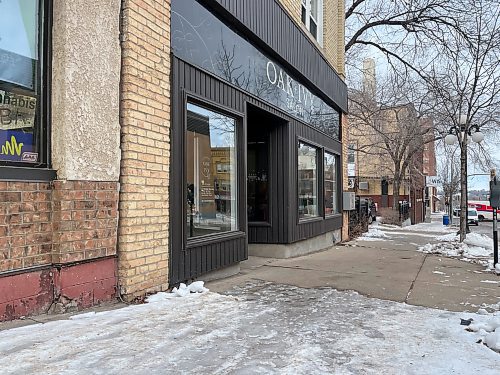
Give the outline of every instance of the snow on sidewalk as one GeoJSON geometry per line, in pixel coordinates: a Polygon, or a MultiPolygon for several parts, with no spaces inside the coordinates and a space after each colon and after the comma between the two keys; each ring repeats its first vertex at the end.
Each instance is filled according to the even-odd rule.
{"type": "Polygon", "coordinates": [[[487,331],[468,332],[460,324],[460,318],[473,318],[474,322],[487,324],[491,316],[448,312],[363,297],[354,292],[341,292],[330,289],[305,289],[256,281],[233,289],[232,296],[213,293],[187,294],[181,298],[165,293],[153,297],[150,303],[116,310],[75,316],[70,320],[57,321],[0,332],[0,356],[3,360],[0,369],[1,374],[172,374],[187,373],[210,374],[361,374],[498,374],[500,355],[475,341],[487,331]]]}
{"type": "Polygon", "coordinates": [[[417,250],[425,253],[440,254],[449,257],[456,257],[463,260],[491,267],[491,259],[493,255],[493,243],[491,238],[482,234],[476,233],[471,233],[467,234],[465,241],[462,243],[459,242],[459,235],[453,233],[435,237],[435,241],[439,243],[429,243],[418,248],[417,250]]]}

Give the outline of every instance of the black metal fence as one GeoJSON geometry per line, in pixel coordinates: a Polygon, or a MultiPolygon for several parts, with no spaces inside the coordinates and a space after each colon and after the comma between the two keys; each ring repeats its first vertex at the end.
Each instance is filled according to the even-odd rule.
{"type": "Polygon", "coordinates": [[[405,201],[406,202],[400,202],[399,205],[399,221],[402,222],[410,218],[410,207],[409,203],[405,201]]]}
{"type": "Polygon", "coordinates": [[[354,238],[368,231],[368,227],[370,215],[370,206],[371,202],[369,200],[356,197],[356,201],[355,210],[349,212],[349,237],[354,238]]]}

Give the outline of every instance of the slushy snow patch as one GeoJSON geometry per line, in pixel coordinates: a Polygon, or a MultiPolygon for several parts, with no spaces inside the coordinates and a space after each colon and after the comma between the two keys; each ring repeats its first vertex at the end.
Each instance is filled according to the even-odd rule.
{"type": "Polygon", "coordinates": [[[161,292],[157,293],[146,298],[146,302],[151,303],[157,302],[164,301],[171,298],[178,297],[185,297],[193,293],[204,293],[210,290],[204,287],[204,281],[195,281],[188,285],[184,284],[185,283],[180,283],[179,288],[175,287],[173,288],[171,293],[161,292]]]}
{"type": "Polygon", "coordinates": [[[383,238],[385,239],[390,238],[387,234],[380,230],[375,228],[370,228],[368,232],[363,234],[363,236],[357,239],[363,240],[365,238],[375,238],[380,239],[378,238],[383,238]]]}

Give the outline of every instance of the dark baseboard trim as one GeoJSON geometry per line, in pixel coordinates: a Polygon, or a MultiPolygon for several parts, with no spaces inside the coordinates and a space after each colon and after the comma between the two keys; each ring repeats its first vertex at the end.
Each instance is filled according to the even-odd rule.
{"type": "Polygon", "coordinates": [[[44,182],[48,182],[56,179],[56,171],[51,169],[32,168],[24,167],[0,166],[0,181],[20,181],[35,182],[39,181],[44,182]]]}

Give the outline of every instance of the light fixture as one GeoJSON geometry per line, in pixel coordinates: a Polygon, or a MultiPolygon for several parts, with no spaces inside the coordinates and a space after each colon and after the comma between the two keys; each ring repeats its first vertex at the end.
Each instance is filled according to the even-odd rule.
{"type": "Polygon", "coordinates": [[[456,143],[458,141],[458,137],[454,134],[449,133],[451,134],[446,135],[445,139],[445,143],[448,145],[452,145],[456,143]]]}

